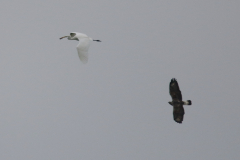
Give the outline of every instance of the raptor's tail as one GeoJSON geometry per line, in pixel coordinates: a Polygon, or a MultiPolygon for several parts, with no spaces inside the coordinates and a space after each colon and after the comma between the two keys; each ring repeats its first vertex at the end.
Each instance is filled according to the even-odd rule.
{"type": "Polygon", "coordinates": [[[192,104],[191,100],[186,100],[188,101],[183,101],[184,103],[184,105],[192,105],[192,104]]]}

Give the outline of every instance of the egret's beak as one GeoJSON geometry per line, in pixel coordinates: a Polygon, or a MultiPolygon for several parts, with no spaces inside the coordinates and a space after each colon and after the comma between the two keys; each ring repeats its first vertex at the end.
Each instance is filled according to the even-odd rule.
{"type": "Polygon", "coordinates": [[[63,36],[65,37],[61,37],[60,40],[67,37],[69,36],[63,36]]]}

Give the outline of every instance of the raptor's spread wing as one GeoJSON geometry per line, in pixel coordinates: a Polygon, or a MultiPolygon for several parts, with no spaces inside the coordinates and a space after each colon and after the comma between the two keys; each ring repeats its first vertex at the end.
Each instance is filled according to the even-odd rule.
{"type": "Polygon", "coordinates": [[[170,83],[169,87],[170,93],[171,96],[173,101],[182,101],[182,95],[180,90],[178,84],[177,80],[173,78],[170,83]]]}
{"type": "Polygon", "coordinates": [[[176,104],[178,105],[174,105],[173,108],[173,116],[174,120],[178,123],[182,123],[184,116],[185,112],[184,111],[183,105],[181,104],[176,104]]]}

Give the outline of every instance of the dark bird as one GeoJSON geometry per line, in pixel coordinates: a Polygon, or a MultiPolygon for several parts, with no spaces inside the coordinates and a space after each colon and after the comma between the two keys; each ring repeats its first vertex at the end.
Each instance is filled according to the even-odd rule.
{"type": "Polygon", "coordinates": [[[172,78],[169,87],[170,94],[172,98],[172,101],[168,102],[169,104],[173,106],[173,116],[174,120],[178,123],[182,123],[184,116],[185,112],[184,111],[183,105],[190,105],[192,104],[191,100],[183,101],[182,100],[182,95],[180,90],[178,84],[177,80],[174,78],[172,78]]]}

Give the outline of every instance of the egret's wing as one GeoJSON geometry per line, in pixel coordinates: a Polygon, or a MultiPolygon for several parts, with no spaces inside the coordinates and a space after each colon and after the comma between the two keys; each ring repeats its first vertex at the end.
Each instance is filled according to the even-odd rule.
{"type": "Polygon", "coordinates": [[[88,51],[90,44],[91,40],[88,38],[82,38],[81,40],[80,38],[79,44],[77,46],[78,55],[80,59],[83,63],[87,63],[88,61],[88,51]]]}

